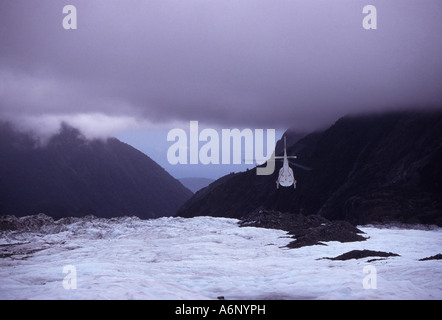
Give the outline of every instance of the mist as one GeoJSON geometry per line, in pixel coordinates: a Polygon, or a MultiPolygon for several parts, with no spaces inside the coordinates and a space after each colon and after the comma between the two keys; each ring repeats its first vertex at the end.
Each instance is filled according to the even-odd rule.
{"type": "Polygon", "coordinates": [[[326,126],[345,114],[386,111],[407,108],[434,108],[442,106],[442,22],[439,15],[442,5],[440,1],[371,1],[378,11],[378,29],[366,31],[362,26],[364,1],[309,1],[219,0],[207,2],[202,0],[106,1],[69,1],[77,8],[78,30],[66,30],[62,28],[63,6],[59,1],[43,0],[37,4],[19,0],[0,3],[0,118],[44,132],[56,130],[63,121],[78,127],[88,135],[97,137],[118,134],[130,129],[169,129],[196,120],[208,126],[234,128],[296,128],[303,132],[326,126]]]}

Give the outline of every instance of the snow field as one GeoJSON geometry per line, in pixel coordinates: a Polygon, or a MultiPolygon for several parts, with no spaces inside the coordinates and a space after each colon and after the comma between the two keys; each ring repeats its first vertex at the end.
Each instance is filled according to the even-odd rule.
{"type": "Polygon", "coordinates": [[[440,253],[442,246],[442,229],[424,230],[386,229],[371,227],[360,227],[370,239],[366,241],[348,243],[328,242],[326,246],[312,246],[295,249],[284,248],[291,240],[284,231],[249,227],[239,228],[235,219],[204,217],[190,218],[164,218],[144,221],[136,218],[79,220],[44,234],[26,232],[22,233],[6,232],[0,234],[0,247],[11,253],[20,253],[0,258],[0,299],[216,299],[219,295],[229,299],[442,299],[442,264],[441,260],[419,261],[417,260],[440,253]],[[324,257],[333,257],[355,249],[364,249],[397,253],[401,257],[393,257],[368,263],[371,258],[343,261],[317,260],[324,257]],[[63,266],[73,265],[76,271],[77,289],[66,290],[63,285],[63,266]],[[364,289],[363,280],[368,275],[362,271],[367,264],[376,267],[377,289],[364,289]]]}

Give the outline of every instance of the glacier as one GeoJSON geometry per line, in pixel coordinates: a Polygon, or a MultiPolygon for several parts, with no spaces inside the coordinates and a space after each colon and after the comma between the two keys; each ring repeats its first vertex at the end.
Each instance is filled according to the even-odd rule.
{"type": "Polygon", "coordinates": [[[117,299],[188,300],[216,299],[220,296],[230,300],[256,299],[442,299],[442,260],[418,261],[420,259],[438,254],[442,247],[442,228],[415,229],[395,227],[357,226],[365,233],[366,241],[345,243],[335,242],[293,249],[284,247],[293,240],[285,231],[250,227],[240,227],[236,219],[207,217],[185,218],[174,217],[144,220],[134,217],[126,217],[107,219],[91,217],[77,218],[66,218],[56,221],[44,215],[23,218],[3,217],[3,227],[0,231],[0,299],[117,299]],[[371,258],[334,261],[321,258],[337,256],[349,251],[363,249],[394,252],[401,256],[375,260],[371,258]],[[75,266],[76,272],[77,288],[68,290],[62,285],[66,275],[63,271],[65,266],[75,266]],[[376,269],[377,289],[365,289],[363,283],[367,275],[363,270],[367,265],[376,269]]]}

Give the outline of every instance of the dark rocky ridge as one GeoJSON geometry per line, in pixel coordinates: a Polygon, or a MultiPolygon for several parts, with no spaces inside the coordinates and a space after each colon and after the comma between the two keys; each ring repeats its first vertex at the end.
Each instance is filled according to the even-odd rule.
{"type": "MultiPolygon", "coordinates": [[[[390,252],[375,251],[369,250],[353,250],[333,258],[321,258],[323,259],[327,259],[336,261],[336,260],[340,261],[344,261],[352,259],[362,259],[368,257],[382,257],[382,258],[399,256],[400,255],[390,252]]],[[[373,261],[372,259],[368,262],[373,261]]]]}
{"type": "Polygon", "coordinates": [[[288,232],[296,240],[287,245],[290,248],[299,248],[304,246],[319,245],[326,245],[322,242],[334,241],[345,242],[363,241],[367,239],[362,236],[363,232],[345,221],[330,221],[320,216],[316,215],[305,216],[300,214],[283,213],[275,211],[270,211],[260,208],[244,217],[240,220],[240,226],[245,227],[249,226],[283,230],[288,232]]]}
{"type": "MultiPolygon", "coordinates": [[[[296,188],[276,188],[275,182],[277,178],[279,165],[271,176],[257,176],[255,170],[229,175],[222,178],[199,192],[180,208],[178,215],[185,217],[204,215],[238,218],[261,207],[266,209],[305,215],[319,215],[330,220],[346,220],[354,225],[373,223],[389,223],[397,221],[412,224],[434,224],[442,227],[442,110],[423,112],[394,112],[386,114],[346,117],[339,120],[327,130],[310,134],[301,139],[295,135],[295,142],[290,140],[293,135],[287,134],[288,154],[297,155],[299,163],[315,169],[311,171],[303,171],[294,167],[294,173],[298,183],[296,188]]],[[[281,141],[276,148],[281,151],[281,141]]]]}
{"type": "Polygon", "coordinates": [[[420,259],[418,260],[421,261],[437,260],[442,260],[442,254],[437,254],[433,256],[420,259]]]}

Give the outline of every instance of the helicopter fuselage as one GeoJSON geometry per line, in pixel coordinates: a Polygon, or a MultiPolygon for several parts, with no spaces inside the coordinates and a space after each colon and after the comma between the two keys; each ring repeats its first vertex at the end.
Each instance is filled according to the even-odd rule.
{"type": "Polygon", "coordinates": [[[289,187],[293,185],[295,189],[296,187],[296,179],[295,181],[293,170],[290,168],[287,154],[286,149],[286,144],[284,147],[283,167],[279,170],[279,175],[277,181],[276,180],[277,188],[279,188],[279,184],[280,185],[284,187],[289,187]]]}

